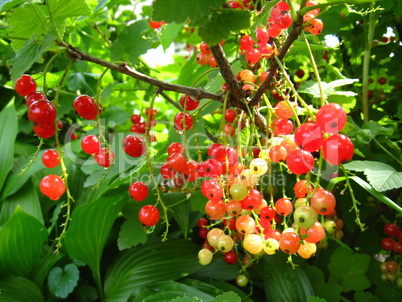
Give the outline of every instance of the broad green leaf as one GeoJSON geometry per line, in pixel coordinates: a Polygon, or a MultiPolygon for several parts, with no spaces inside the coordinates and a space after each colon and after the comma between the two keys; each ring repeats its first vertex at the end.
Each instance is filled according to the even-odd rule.
{"type": "MultiPolygon", "coordinates": [[[[340,79],[327,83],[322,81],[321,84],[325,95],[327,96],[335,92],[335,88],[343,86],[352,84],[357,81],[359,80],[357,79],[340,79]]],[[[298,90],[298,92],[308,93],[314,97],[320,97],[320,88],[317,81],[306,81],[302,83],[301,83],[300,87],[298,90]]]]}
{"type": "Polygon", "coordinates": [[[163,200],[166,205],[170,206],[173,212],[172,213],[173,217],[179,225],[182,231],[185,238],[186,238],[188,234],[189,224],[190,202],[187,198],[185,193],[173,192],[171,193],[167,193],[163,194],[163,200]]]}
{"type": "Polygon", "coordinates": [[[36,41],[36,39],[29,40],[25,41],[23,45],[17,52],[15,57],[8,62],[12,65],[10,74],[13,81],[15,81],[36,62],[40,59],[42,54],[53,46],[54,42],[57,38],[55,31],[49,30],[42,41],[36,41]]]}
{"type": "Polygon", "coordinates": [[[380,302],[382,301],[371,293],[372,292],[356,291],[354,295],[354,301],[357,302],[380,302]]]}
{"type": "Polygon", "coordinates": [[[64,255],[51,253],[41,258],[36,264],[33,268],[30,274],[29,279],[33,281],[39,288],[43,288],[44,283],[47,276],[48,276],[49,272],[58,261],[62,258],[64,257],[62,256],[64,255]]]}
{"type": "Polygon", "coordinates": [[[355,107],[356,103],[356,96],[355,98],[356,93],[348,91],[335,91],[328,96],[328,102],[333,103],[337,103],[341,105],[345,110],[348,114],[355,107]]]}
{"type": "MultiPolygon", "coordinates": [[[[197,289],[205,293],[217,298],[222,296],[222,299],[226,299],[226,301],[247,301],[247,295],[240,289],[232,284],[220,280],[212,279],[208,278],[206,282],[200,281],[200,280],[185,278],[187,279],[180,280],[180,282],[189,286],[197,289]],[[229,293],[226,297],[225,293],[229,293]],[[232,296],[234,300],[230,299],[232,296]]],[[[222,300],[217,299],[221,302],[222,300]]]]}
{"type": "Polygon", "coordinates": [[[203,20],[199,25],[199,33],[206,43],[210,45],[216,45],[220,43],[223,39],[227,39],[231,31],[235,31],[235,32],[250,26],[250,19],[251,15],[249,11],[244,10],[222,9],[222,11],[216,11],[203,20]]]}
{"type": "Polygon", "coordinates": [[[75,208],[72,216],[72,220],[64,238],[64,245],[69,255],[73,259],[77,259],[86,263],[91,269],[95,279],[100,279],[100,262],[106,240],[114,222],[123,205],[123,196],[115,193],[114,195],[106,196],[100,198],[87,204],[75,208]]]}
{"type": "Polygon", "coordinates": [[[343,289],[347,291],[352,290],[363,290],[369,287],[370,283],[368,279],[365,274],[368,269],[370,261],[370,256],[366,254],[360,254],[354,253],[342,247],[338,247],[333,254],[328,265],[329,270],[330,274],[330,279],[336,280],[336,281],[343,289]]]}
{"type": "Polygon", "coordinates": [[[402,187],[402,172],[398,172],[391,166],[381,162],[375,161],[352,161],[344,165],[346,169],[354,171],[362,172],[366,175],[369,182],[373,187],[376,190],[380,192],[402,187]]]}
{"type": "Polygon", "coordinates": [[[0,280],[0,301],[8,302],[40,302],[45,301],[43,295],[41,291],[31,280],[21,277],[10,276],[6,279],[0,280]]]}
{"type": "Polygon", "coordinates": [[[0,227],[4,225],[13,214],[16,208],[19,207],[25,212],[30,215],[31,215],[37,219],[42,223],[44,223],[44,221],[41,206],[37,192],[37,190],[33,185],[31,181],[29,181],[15,194],[7,198],[3,203],[0,214],[0,227]]]}
{"type": "Polygon", "coordinates": [[[202,302],[202,300],[201,299],[197,297],[192,297],[184,296],[182,297],[177,297],[171,300],[171,302],[202,302]]]}
{"type": "Polygon", "coordinates": [[[158,0],[153,3],[153,14],[152,18],[157,21],[164,21],[168,23],[174,22],[179,23],[184,23],[188,18],[193,22],[201,19],[209,13],[211,9],[216,9],[222,6],[225,0],[211,0],[207,1],[201,0],[158,0]]]}
{"type": "Polygon", "coordinates": [[[310,296],[307,300],[307,302],[328,302],[327,300],[316,296],[310,296]]]}
{"type": "MultiPolygon", "coordinates": [[[[28,40],[34,36],[39,40],[39,37],[45,36],[47,34],[50,27],[50,20],[47,18],[45,6],[37,4],[28,3],[18,7],[11,12],[7,19],[10,25],[10,30],[9,35],[28,39],[28,40]]],[[[11,44],[12,48],[16,51],[21,48],[24,44],[24,40],[13,40],[11,44]]]]}
{"type": "Polygon", "coordinates": [[[0,12],[4,12],[7,11],[23,2],[25,2],[25,0],[1,0],[0,3],[0,12]]]}
{"type": "Polygon", "coordinates": [[[74,289],[77,285],[79,278],[79,271],[76,265],[72,263],[68,263],[64,268],[56,267],[51,270],[49,274],[48,280],[48,284],[49,288],[54,295],[60,298],[65,299],[74,289]]]}
{"type": "Polygon", "coordinates": [[[160,38],[163,49],[166,51],[166,50],[171,44],[177,36],[184,26],[183,24],[178,24],[174,22],[172,23],[167,25],[165,29],[162,32],[160,38]]]}
{"type": "Polygon", "coordinates": [[[128,58],[131,63],[137,62],[139,57],[146,52],[151,48],[152,42],[150,39],[147,39],[142,36],[143,32],[148,29],[148,24],[146,20],[140,20],[135,22],[124,28],[124,30],[120,33],[118,37],[111,47],[111,60],[115,61],[128,54],[128,58]]]}
{"type": "Polygon", "coordinates": [[[48,234],[44,225],[35,218],[25,212],[18,206],[10,218],[0,231],[0,276],[7,276],[11,275],[20,276],[28,276],[32,268],[39,259],[42,249],[42,245],[47,238],[48,234]]]}
{"type": "Polygon", "coordinates": [[[135,201],[127,202],[122,211],[123,214],[126,219],[122,225],[117,242],[119,250],[127,249],[137,245],[141,243],[145,243],[148,238],[147,234],[144,230],[141,223],[138,218],[138,214],[140,209],[143,205],[143,203],[139,203],[135,201]]]}
{"type": "Polygon", "coordinates": [[[84,16],[89,16],[91,13],[90,9],[85,1],[77,0],[47,0],[46,2],[49,10],[53,17],[55,22],[58,26],[63,25],[66,19],[68,18],[84,16]]]}
{"type": "Polygon", "coordinates": [[[9,172],[13,168],[14,154],[14,144],[16,137],[18,129],[18,125],[16,112],[13,100],[0,112],[0,148],[1,152],[0,163],[0,192],[9,172]]]}
{"type": "MultiPolygon", "coordinates": [[[[339,302],[341,299],[342,288],[336,283],[331,281],[327,283],[325,281],[325,277],[323,273],[319,268],[315,266],[310,265],[306,267],[305,266],[304,270],[310,281],[314,291],[315,295],[325,299],[328,302],[339,302]]],[[[308,302],[315,297],[308,297],[308,302]]]]}
{"type": "Polygon", "coordinates": [[[121,252],[115,262],[110,265],[106,273],[104,285],[106,300],[110,302],[117,301],[126,301],[129,296],[137,294],[142,287],[155,284],[157,282],[172,280],[176,280],[196,271],[202,267],[195,259],[199,249],[198,245],[194,244],[189,241],[181,239],[170,238],[165,242],[161,242],[161,238],[154,238],[142,246],[133,248],[127,251],[121,252]]]}
{"type": "Polygon", "coordinates": [[[226,292],[216,297],[212,302],[224,302],[229,301],[234,302],[238,302],[242,301],[240,297],[237,293],[233,292],[226,292]]]}
{"type": "Polygon", "coordinates": [[[314,295],[312,287],[309,280],[303,270],[299,266],[294,269],[287,262],[283,255],[278,254],[270,256],[265,255],[260,264],[261,272],[264,283],[264,289],[270,295],[267,295],[267,301],[307,301],[308,297],[314,295]]]}

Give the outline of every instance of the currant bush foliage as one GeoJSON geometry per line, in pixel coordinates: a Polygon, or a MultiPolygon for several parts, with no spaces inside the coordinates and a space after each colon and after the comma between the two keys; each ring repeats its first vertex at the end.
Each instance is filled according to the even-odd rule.
{"type": "Polygon", "coordinates": [[[402,112],[400,80],[402,6],[399,1],[331,0],[305,1],[227,0],[121,0],[52,0],[40,1],[0,0],[0,90],[2,97],[0,104],[0,296],[7,301],[291,301],[389,301],[402,299],[401,256],[402,252],[400,123],[402,112]],[[158,48],[168,56],[149,54],[158,48]]]}

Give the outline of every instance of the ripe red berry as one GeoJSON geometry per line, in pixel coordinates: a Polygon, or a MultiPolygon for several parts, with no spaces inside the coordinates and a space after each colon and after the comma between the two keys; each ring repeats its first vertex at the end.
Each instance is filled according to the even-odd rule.
{"type": "Polygon", "coordinates": [[[114,162],[115,156],[113,151],[111,150],[107,151],[109,150],[105,147],[106,148],[101,148],[95,153],[93,155],[94,160],[101,166],[105,168],[108,168],[114,162]]]}
{"type": "Polygon", "coordinates": [[[291,213],[293,209],[293,205],[290,199],[286,198],[279,198],[275,203],[275,209],[278,214],[283,216],[287,216],[291,213]]]}
{"type": "Polygon", "coordinates": [[[308,122],[303,124],[302,124],[296,128],[294,135],[294,139],[297,146],[306,151],[310,152],[314,152],[320,149],[323,143],[324,139],[323,135],[319,126],[313,123],[308,122]]]}
{"type": "Polygon", "coordinates": [[[59,154],[56,150],[50,149],[49,149],[45,151],[42,156],[42,161],[45,166],[49,168],[53,168],[57,166],[58,165],[60,161],[59,154]]]}
{"type": "Polygon", "coordinates": [[[144,183],[140,181],[136,181],[130,185],[129,190],[130,196],[137,201],[141,201],[145,199],[148,195],[149,191],[148,186],[144,183]]]}
{"type": "Polygon", "coordinates": [[[258,208],[261,205],[263,198],[262,194],[257,189],[251,188],[247,196],[242,200],[241,199],[241,204],[244,210],[254,210],[258,208]]]}
{"type": "Polygon", "coordinates": [[[381,245],[384,250],[391,251],[394,249],[395,242],[392,238],[388,237],[384,238],[383,238],[381,242],[381,245]]]}
{"type": "Polygon", "coordinates": [[[135,135],[128,135],[123,139],[122,143],[122,147],[123,149],[126,153],[127,154],[132,157],[140,157],[145,152],[146,148],[144,139],[142,137],[135,135]]]}
{"type": "Polygon", "coordinates": [[[381,76],[378,80],[378,82],[381,86],[382,85],[386,84],[387,80],[386,78],[382,77],[381,76]]]}
{"type": "Polygon", "coordinates": [[[254,45],[254,41],[252,37],[248,35],[243,35],[240,40],[240,48],[247,51],[251,49],[252,49],[253,45],[254,45]]]}
{"type": "Polygon", "coordinates": [[[268,43],[270,37],[269,36],[268,30],[264,27],[258,27],[256,30],[256,35],[259,42],[264,43],[268,43]]]}
{"type": "Polygon", "coordinates": [[[402,242],[398,241],[396,242],[395,243],[393,247],[394,252],[399,255],[402,255],[402,242]]]}
{"type": "Polygon", "coordinates": [[[187,113],[183,114],[185,113],[181,112],[177,114],[174,119],[174,124],[175,128],[179,131],[188,130],[192,127],[193,123],[192,116],[187,113]]]}
{"type": "Polygon", "coordinates": [[[170,144],[167,150],[168,155],[171,155],[175,153],[183,154],[184,150],[184,148],[182,144],[178,142],[174,142],[170,144]]]}
{"type": "Polygon", "coordinates": [[[346,112],[340,104],[334,103],[329,103],[329,104],[322,106],[318,111],[316,115],[316,124],[320,127],[322,132],[335,134],[342,130],[345,125],[347,120],[347,116],[346,112]]]}
{"type": "Polygon", "coordinates": [[[18,94],[24,97],[36,91],[37,85],[35,81],[30,75],[24,74],[16,81],[15,90],[18,94]]]}
{"type": "MultiPolygon", "coordinates": [[[[77,97],[76,97],[73,103],[74,110],[75,110],[77,114],[86,119],[91,120],[95,119],[97,117],[98,111],[98,107],[94,100],[94,99],[87,95],[81,95],[77,97]]],[[[98,113],[101,113],[101,109],[100,112],[98,113]]]]}
{"type": "Polygon", "coordinates": [[[238,257],[235,251],[232,250],[224,254],[224,259],[226,263],[231,264],[235,264],[238,259],[238,257]]]}
{"type": "Polygon", "coordinates": [[[259,50],[257,48],[253,48],[247,51],[246,52],[245,57],[249,65],[253,65],[259,62],[261,58],[261,54],[259,50]]]}
{"type": "Polygon", "coordinates": [[[300,243],[300,236],[293,232],[287,232],[282,234],[280,240],[279,239],[280,249],[287,254],[293,254],[297,252],[301,244],[300,243]]]}
{"type": "Polygon", "coordinates": [[[160,217],[160,213],[158,209],[154,206],[150,205],[145,205],[147,206],[142,207],[139,213],[139,219],[142,224],[146,226],[153,226],[159,221],[160,217]]]}
{"type": "Polygon", "coordinates": [[[341,134],[335,134],[324,140],[323,144],[322,149],[323,156],[328,163],[335,165],[343,164],[350,160],[353,156],[354,152],[354,146],[350,138],[345,135],[341,134]]]}
{"type": "Polygon", "coordinates": [[[226,110],[225,114],[225,118],[227,122],[232,123],[233,123],[237,115],[235,111],[233,109],[230,109],[226,110]]]}
{"type": "Polygon", "coordinates": [[[312,170],[314,166],[314,158],[310,152],[298,149],[291,152],[288,155],[286,159],[286,163],[290,171],[294,174],[298,175],[306,173],[312,170]]]}
{"type": "Polygon", "coordinates": [[[41,180],[40,185],[40,191],[46,196],[53,200],[58,200],[64,193],[66,189],[64,181],[57,175],[51,174],[46,176],[41,180]]]}
{"type": "Polygon", "coordinates": [[[133,114],[130,119],[133,124],[137,124],[140,123],[141,119],[141,116],[137,114],[133,114]]]}
{"type": "Polygon", "coordinates": [[[388,236],[393,237],[397,236],[399,232],[399,227],[394,223],[387,223],[384,227],[384,231],[388,236]]]}
{"type": "Polygon", "coordinates": [[[219,220],[223,218],[225,216],[226,212],[226,206],[223,200],[210,200],[206,203],[205,207],[205,211],[208,217],[212,220],[219,220]]]}
{"type": "Polygon", "coordinates": [[[197,100],[193,99],[193,98],[186,95],[182,95],[180,99],[180,103],[182,107],[183,108],[184,108],[188,111],[194,110],[198,107],[200,102],[197,100]]]}
{"type": "Polygon", "coordinates": [[[198,53],[196,56],[196,62],[201,65],[206,65],[208,63],[209,59],[209,55],[207,55],[202,53],[198,53]]]}
{"type": "Polygon", "coordinates": [[[48,99],[43,93],[39,92],[33,92],[25,97],[27,107],[30,107],[31,104],[37,101],[48,101],[48,99]]]}
{"type": "Polygon", "coordinates": [[[28,119],[36,125],[44,127],[53,124],[55,121],[57,113],[55,107],[51,102],[43,100],[44,101],[39,101],[32,103],[28,109],[28,119]]]}
{"type": "Polygon", "coordinates": [[[206,54],[206,55],[211,54],[211,51],[209,47],[206,42],[203,41],[202,43],[201,41],[200,48],[201,53],[206,54]]]}
{"type": "Polygon", "coordinates": [[[325,215],[329,214],[335,209],[336,203],[335,197],[334,197],[332,193],[322,188],[317,188],[315,192],[313,194],[310,199],[311,205],[317,213],[321,215],[325,215]]]}
{"type": "Polygon", "coordinates": [[[93,154],[100,150],[100,141],[98,137],[94,135],[88,135],[84,137],[81,142],[81,146],[84,152],[88,154],[93,154]]]}
{"type": "Polygon", "coordinates": [[[221,200],[221,199],[223,195],[223,190],[221,186],[216,181],[212,180],[204,180],[201,186],[201,190],[202,194],[210,200],[221,200]]]}
{"type": "Polygon", "coordinates": [[[35,134],[42,138],[49,138],[55,134],[55,126],[52,122],[52,124],[43,126],[33,126],[33,130],[35,134]]]}
{"type": "Polygon", "coordinates": [[[284,135],[288,135],[292,133],[293,129],[293,122],[289,119],[274,119],[274,121],[271,126],[273,129],[274,127],[274,135],[277,136],[284,135]]]}

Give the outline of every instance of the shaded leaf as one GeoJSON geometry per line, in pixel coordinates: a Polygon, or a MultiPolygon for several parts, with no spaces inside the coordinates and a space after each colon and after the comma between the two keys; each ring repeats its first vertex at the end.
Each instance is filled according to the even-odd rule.
{"type": "Polygon", "coordinates": [[[79,270],[75,264],[70,263],[65,266],[64,269],[57,267],[54,268],[50,271],[48,279],[48,284],[49,288],[57,297],[65,299],[73,291],[76,286],[79,279],[79,270]]]}
{"type": "Polygon", "coordinates": [[[14,144],[16,137],[18,129],[18,125],[16,112],[14,104],[14,101],[10,101],[7,105],[0,113],[0,146],[1,150],[0,165],[0,192],[9,172],[12,169],[14,160],[14,144]]]}
{"type": "Polygon", "coordinates": [[[25,278],[12,276],[6,279],[0,280],[0,301],[24,302],[40,302],[44,301],[43,295],[40,289],[30,280],[25,278]]]}
{"type": "Polygon", "coordinates": [[[179,279],[202,268],[202,267],[196,260],[196,256],[199,250],[199,246],[186,240],[180,239],[170,238],[165,242],[161,242],[159,238],[154,238],[139,248],[133,248],[120,254],[116,261],[110,265],[106,273],[104,285],[106,298],[108,302],[117,301],[125,301],[130,296],[138,293],[142,287],[163,281],[179,279]]]}
{"type": "Polygon", "coordinates": [[[166,51],[166,50],[171,44],[177,36],[184,26],[183,24],[178,24],[174,22],[169,24],[168,24],[164,30],[162,32],[160,38],[163,49],[166,51]]]}
{"type": "Polygon", "coordinates": [[[338,247],[335,251],[331,257],[328,267],[330,274],[330,279],[334,278],[339,285],[346,291],[353,290],[363,290],[369,287],[370,283],[368,279],[365,275],[368,269],[370,261],[370,256],[365,254],[360,254],[354,253],[342,247],[338,247]]]}
{"type": "Polygon", "coordinates": [[[133,202],[128,202],[123,208],[122,212],[126,220],[122,225],[119,233],[118,242],[117,240],[119,250],[127,249],[137,245],[141,243],[145,243],[148,238],[147,234],[144,230],[141,223],[138,218],[138,213],[140,209],[143,205],[143,203],[133,202]]]}
{"type": "Polygon", "coordinates": [[[241,300],[241,299],[237,293],[233,292],[227,292],[218,296],[213,300],[211,301],[216,302],[224,302],[228,301],[235,302],[240,302],[241,300]]]}
{"type": "Polygon", "coordinates": [[[100,275],[99,266],[104,246],[114,221],[123,206],[123,199],[121,195],[116,195],[112,196],[104,196],[97,200],[81,206],[77,207],[72,214],[72,220],[64,238],[64,245],[69,255],[73,259],[77,259],[85,262],[91,269],[95,277],[100,275]]]}
{"type": "Polygon", "coordinates": [[[39,259],[42,250],[42,246],[48,235],[47,231],[44,225],[35,218],[25,212],[19,207],[17,207],[13,214],[0,231],[0,275],[5,276],[13,275],[18,276],[28,276],[32,268],[39,259]]]}
{"type": "Polygon", "coordinates": [[[63,256],[64,255],[51,253],[52,254],[46,255],[47,256],[41,258],[36,264],[32,270],[29,277],[39,288],[43,288],[44,282],[49,273],[49,272],[52,268],[63,256]]]}
{"type": "MultiPolygon", "coordinates": [[[[329,302],[337,302],[341,300],[342,287],[336,283],[331,281],[327,283],[325,281],[325,277],[323,273],[319,268],[315,266],[310,265],[306,267],[305,266],[304,271],[309,278],[312,286],[314,290],[314,294],[324,299],[329,302]]],[[[318,297],[309,297],[307,301],[314,299],[318,297]]]]}
{"type": "Polygon", "coordinates": [[[356,291],[354,295],[354,301],[357,302],[380,302],[382,301],[371,293],[370,292],[356,291]]]}
{"type": "Polygon", "coordinates": [[[186,194],[177,192],[173,192],[171,193],[167,193],[163,194],[163,199],[166,205],[170,206],[173,212],[172,213],[173,217],[179,225],[182,231],[185,238],[187,237],[189,226],[190,203],[187,199],[186,194]],[[171,206],[177,204],[172,207],[171,206]]]}
{"type": "Polygon", "coordinates": [[[250,19],[251,15],[249,11],[245,10],[223,9],[220,11],[216,11],[210,15],[200,23],[199,29],[199,33],[206,43],[210,45],[216,45],[220,43],[223,39],[227,39],[231,31],[238,31],[242,29],[246,28],[250,26],[250,19]]]}
{"type": "Polygon", "coordinates": [[[381,162],[373,161],[359,161],[355,160],[357,161],[352,161],[344,165],[346,169],[354,171],[362,172],[366,175],[369,182],[373,187],[376,190],[380,192],[402,187],[402,172],[398,172],[391,166],[381,162]]]}
{"type": "Polygon", "coordinates": [[[203,0],[158,0],[153,3],[153,14],[152,18],[157,21],[164,21],[168,23],[174,22],[179,23],[184,23],[188,18],[193,22],[201,19],[210,12],[210,9],[215,9],[220,7],[226,0],[210,0],[207,2],[203,0]]]}

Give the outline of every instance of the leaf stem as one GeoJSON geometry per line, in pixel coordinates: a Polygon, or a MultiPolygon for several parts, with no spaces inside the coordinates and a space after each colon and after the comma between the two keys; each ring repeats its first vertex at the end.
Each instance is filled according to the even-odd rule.
{"type": "Polygon", "coordinates": [[[36,160],[39,153],[44,142],[42,137],[41,139],[40,137],[40,141],[36,151],[33,155],[33,157],[25,167],[21,171],[18,175],[19,176],[20,176],[26,172],[29,168],[36,160]]]}

